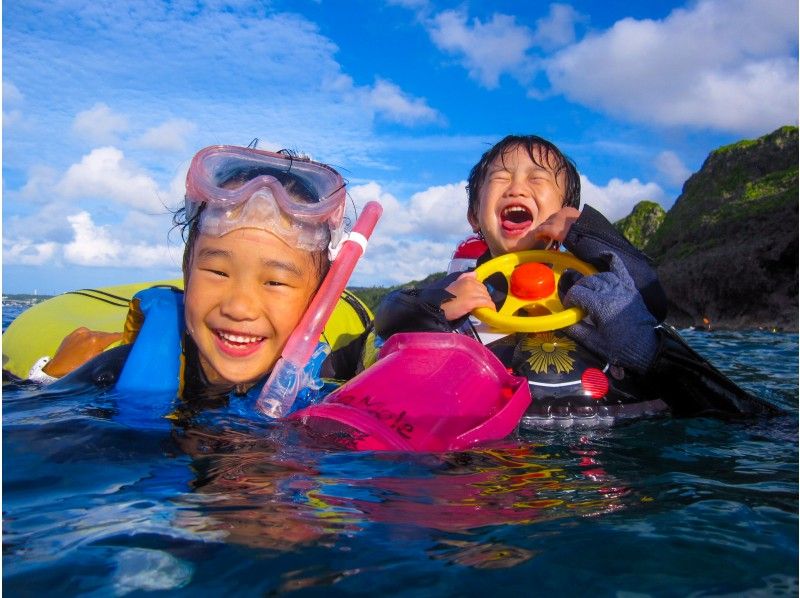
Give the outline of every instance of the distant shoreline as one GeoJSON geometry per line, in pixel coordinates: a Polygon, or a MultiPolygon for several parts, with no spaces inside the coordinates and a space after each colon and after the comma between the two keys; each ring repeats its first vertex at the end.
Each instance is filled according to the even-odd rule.
{"type": "Polygon", "coordinates": [[[3,303],[10,302],[27,302],[31,301],[38,302],[46,300],[53,297],[54,295],[26,294],[3,294],[2,299],[3,303]]]}
{"type": "Polygon", "coordinates": [[[2,297],[2,308],[13,307],[25,307],[23,308],[31,307],[52,297],[52,295],[15,294],[4,294],[2,297]]]}

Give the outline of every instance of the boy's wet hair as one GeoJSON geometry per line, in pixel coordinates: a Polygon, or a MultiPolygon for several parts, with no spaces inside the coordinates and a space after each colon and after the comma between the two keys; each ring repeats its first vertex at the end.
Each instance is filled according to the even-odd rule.
{"type": "Polygon", "coordinates": [[[562,207],[579,207],[581,190],[580,179],[575,164],[552,143],[536,135],[508,135],[482,155],[481,159],[470,171],[467,188],[468,196],[468,209],[471,214],[477,215],[479,204],[479,194],[490,166],[498,157],[504,157],[506,153],[520,147],[524,147],[535,164],[541,167],[553,170],[558,184],[560,174],[564,174],[565,183],[562,207]]]}

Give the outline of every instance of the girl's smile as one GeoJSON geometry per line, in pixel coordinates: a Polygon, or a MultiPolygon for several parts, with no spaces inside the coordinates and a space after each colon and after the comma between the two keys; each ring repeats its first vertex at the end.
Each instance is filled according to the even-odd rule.
{"type": "Polygon", "coordinates": [[[265,338],[262,336],[252,336],[233,333],[227,331],[217,330],[216,333],[220,350],[235,357],[245,357],[255,352],[260,349],[265,338]]]}
{"type": "Polygon", "coordinates": [[[320,275],[310,252],[289,246],[275,235],[260,229],[235,229],[221,237],[199,234],[192,252],[186,286],[185,313],[187,329],[198,347],[201,365],[210,383],[253,383],[271,371],[291,333],[297,325],[317,288],[320,275]]]}

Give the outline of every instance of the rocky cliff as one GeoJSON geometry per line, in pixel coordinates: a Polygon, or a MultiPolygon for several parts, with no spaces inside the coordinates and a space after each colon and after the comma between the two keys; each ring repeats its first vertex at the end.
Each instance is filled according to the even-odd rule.
{"type": "Polygon", "coordinates": [[[635,205],[631,214],[617,222],[614,225],[633,245],[640,249],[644,249],[663,223],[666,213],[664,209],[657,203],[650,201],[641,201],[635,205]]]}
{"type": "Polygon", "coordinates": [[[661,281],[670,300],[670,322],[679,326],[699,324],[706,318],[717,328],[736,328],[775,327],[790,330],[798,330],[798,127],[783,127],[768,135],[717,149],[708,156],[701,169],[687,180],[679,197],[645,247],[645,251],[656,260],[661,281]]]}

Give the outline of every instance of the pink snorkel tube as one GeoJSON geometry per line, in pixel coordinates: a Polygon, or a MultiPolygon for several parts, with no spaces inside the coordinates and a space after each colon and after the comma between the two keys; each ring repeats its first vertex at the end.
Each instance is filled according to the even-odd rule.
{"type": "Polygon", "coordinates": [[[324,327],[335,307],[359,259],[363,253],[376,224],[382,213],[382,206],[373,200],[365,205],[350,234],[345,240],[328,273],[303,317],[288,341],[279,359],[274,367],[257,400],[257,409],[269,417],[278,418],[288,414],[300,389],[303,370],[314,352],[324,327]]]}

